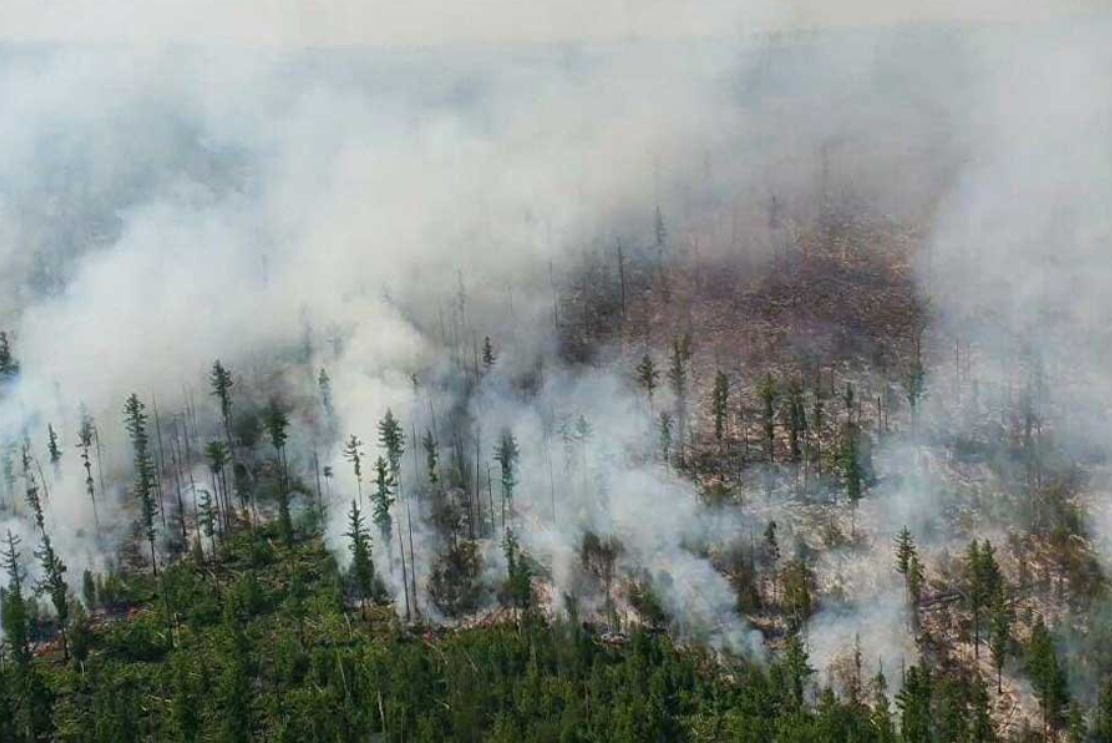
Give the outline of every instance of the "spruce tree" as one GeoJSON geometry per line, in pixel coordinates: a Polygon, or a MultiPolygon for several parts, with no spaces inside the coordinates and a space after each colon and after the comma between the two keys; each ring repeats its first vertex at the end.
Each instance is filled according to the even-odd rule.
{"type": "Polygon", "coordinates": [[[1007,659],[1011,645],[1011,628],[1013,620],[1013,612],[1002,589],[998,589],[995,593],[990,618],[990,626],[989,645],[997,678],[997,692],[1002,693],[1002,671],[1007,659]]]}
{"type": "Polygon", "coordinates": [[[69,651],[67,636],[67,628],[70,614],[68,596],[69,588],[64,576],[67,568],[54,549],[49,535],[44,532],[42,536],[42,543],[35,555],[40,561],[42,576],[36,586],[36,593],[48,595],[55,612],[58,623],[63,652],[63,658],[68,659],[69,651]]]}
{"type": "Polygon", "coordinates": [[[686,441],[687,393],[687,365],[688,357],[685,351],[684,341],[679,336],[673,339],[673,346],[668,373],[668,378],[674,397],[675,404],[673,418],[676,424],[676,428],[680,465],[682,468],[684,458],[683,454],[686,441]]]}
{"type": "Polygon", "coordinates": [[[642,358],[636,368],[637,383],[645,392],[649,401],[650,420],[655,414],[653,408],[654,394],[659,385],[659,381],[660,373],[650,355],[647,352],[642,358]]]}
{"type": "Polygon", "coordinates": [[[711,412],[714,424],[715,439],[720,442],[723,440],[730,393],[728,376],[723,371],[718,371],[715,376],[711,398],[711,412]]]}
{"type": "Polygon", "coordinates": [[[673,445],[673,420],[671,415],[666,410],[659,415],[658,432],[658,444],[662,461],[667,465],[670,461],[672,445],[673,445]]]}
{"type": "Polygon", "coordinates": [[[929,669],[921,665],[914,665],[907,671],[903,686],[897,695],[897,705],[901,712],[901,736],[905,743],[932,743],[934,739],[933,732],[932,702],[933,698],[933,680],[929,669]]]}
{"type": "Polygon", "coordinates": [[[93,509],[94,521],[98,534],[100,527],[96,496],[95,481],[93,475],[92,459],[91,452],[94,442],[95,431],[93,418],[83,409],[81,415],[81,422],[78,433],[78,446],[81,452],[80,456],[85,473],[85,488],[93,509]]]}
{"type": "Polygon", "coordinates": [[[394,483],[386,460],[380,456],[376,460],[374,464],[375,482],[375,491],[373,497],[373,520],[378,528],[380,535],[389,550],[392,537],[392,522],[391,509],[395,501],[394,490],[394,483]]]}
{"type": "Polygon", "coordinates": [[[14,354],[8,334],[4,331],[0,331],[0,392],[4,392],[4,387],[13,382],[19,374],[20,370],[20,365],[14,354]]]}
{"type": "Polygon", "coordinates": [[[373,595],[374,579],[374,570],[371,555],[371,538],[364,524],[364,519],[355,500],[353,498],[348,520],[349,524],[349,531],[345,534],[349,539],[349,547],[352,557],[352,561],[349,573],[353,590],[360,603],[361,610],[365,611],[367,600],[373,595]]]}
{"type": "Polygon", "coordinates": [[[497,358],[491,340],[490,336],[485,336],[482,348],[482,361],[484,373],[488,373],[493,369],[497,358]]]}
{"type": "Polygon", "coordinates": [[[507,428],[502,431],[494,457],[500,466],[501,474],[501,484],[503,497],[502,508],[502,528],[506,529],[506,511],[508,506],[512,515],[514,489],[517,483],[516,466],[521,453],[512,432],[507,428]]]}
{"type": "Polygon", "coordinates": [[[343,454],[345,458],[352,463],[353,472],[357,482],[357,492],[360,503],[363,503],[362,484],[362,462],[363,454],[362,447],[363,443],[356,435],[352,434],[347,441],[344,447],[343,454]]]}
{"type": "Polygon", "coordinates": [[[56,477],[60,475],[60,466],[62,455],[58,436],[52,424],[48,423],[48,453],[52,468],[56,477]]]}
{"type": "Polygon", "coordinates": [[[425,452],[427,476],[428,476],[430,490],[435,493],[439,488],[440,481],[439,468],[439,452],[437,442],[431,430],[427,429],[422,441],[422,446],[425,452]]]}
{"type": "Polygon", "coordinates": [[[225,432],[229,453],[235,452],[231,430],[231,420],[233,403],[231,394],[234,383],[232,372],[223,365],[220,360],[216,360],[213,364],[209,379],[210,383],[210,394],[216,398],[219,406],[221,418],[225,432]]]}
{"type": "Polygon", "coordinates": [[[152,573],[157,575],[157,561],[155,548],[156,532],[156,517],[158,513],[158,507],[155,501],[155,471],[149,448],[150,443],[147,431],[147,417],[144,405],[134,393],[125,402],[125,424],[133,445],[135,478],[133,489],[135,497],[139,500],[141,511],[141,526],[150,548],[152,573]]]}
{"type": "Polygon", "coordinates": [[[798,633],[793,633],[788,640],[784,655],[784,665],[789,683],[790,699],[794,709],[799,710],[803,708],[808,680],[816,671],[809,664],[809,658],[803,641],[798,633]]]}
{"type": "Polygon", "coordinates": [[[1036,698],[1039,700],[1043,723],[1044,731],[1057,729],[1062,726],[1064,712],[1069,703],[1065,672],[1059,661],[1052,637],[1040,615],[1033,627],[1028,647],[1027,669],[1036,698]]]}
{"type": "Polygon", "coordinates": [[[279,517],[279,530],[283,540],[287,546],[292,546],[294,537],[290,508],[290,502],[288,462],[286,455],[286,446],[288,435],[289,418],[282,404],[275,398],[270,401],[265,414],[265,425],[271,444],[274,449],[279,472],[278,493],[279,517]]]}

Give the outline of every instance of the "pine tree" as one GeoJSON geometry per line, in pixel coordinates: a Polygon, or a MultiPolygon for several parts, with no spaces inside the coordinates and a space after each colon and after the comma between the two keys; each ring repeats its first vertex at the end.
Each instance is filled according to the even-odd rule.
{"type": "Polygon", "coordinates": [[[94,521],[98,534],[100,528],[95,486],[95,482],[92,471],[92,463],[91,450],[93,446],[95,433],[94,422],[86,410],[81,411],[81,422],[78,434],[78,446],[81,451],[80,456],[85,473],[85,488],[93,509],[94,521]]]}
{"type": "Polygon", "coordinates": [[[349,438],[345,445],[343,453],[344,457],[352,463],[354,473],[357,483],[357,490],[360,503],[363,501],[362,486],[362,459],[363,455],[362,448],[363,443],[356,435],[352,434],[349,438]]]}
{"type": "Polygon", "coordinates": [[[877,736],[877,743],[896,743],[896,732],[887,692],[887,680],[881,667],[873,679],[871,684],[873,693],[871,720],[877,736]]]}
{"type": "Polygon", "coordinates": [[[234,445],[231,430],[231,419],[233,403],[231,393],[234,383],[232,372],[221,364],[220,360],[215,360],[209,377],[211,393],[217,399],[225,432],[229,453],[234,453],[234,445]]]}
{"type": "Polygon", "coordinates": [[[271,444],[275,451],[279,472],[278,502],[279,508],[279,530],[283,540],[287,546],[292,546],[294,537],[290,508],[289,477],[286,449],[289,421],[288,415],[280,402],[275,398],[270,401],[265,414],[265,425],[271,444]]]}
{"type": "Polygon", "coordinates": [[[1069,702],[1066,684],[1065,672],[1060,663],[1049,631],[1040,616],[1033,627],[1028,648],[1027,669],[1035,695],[1039,702],[1043,721],[1044,731],[1059,728],[1063,721],[1063,714],[1069,702]]]}
{"type": "Polygon", "coordinates": [[[44,532],[42,536],[42,545],[35,555],[40,561],[42,577],[36,586],[36,593],[48,595],[55,612],[59,628],[64,658],[68,658],[67,626],[69,621],[69,605],[68,596],[69,588],[64,577],[67,568],[55,551],[49,535],[44,532]]]}
{"type": "Polygon", "coordinates": [[[204,452],[209,464],[210,473],[212,478],[214,503],[210,500],[210,505],[214,518],[214,528],[223,519],[225,531],[227,527],[227,520],[226,507],[222,505],[227,499],[225,469],[229,461],[229,452],[224,442],[214,439],[205,446],[204,452]]]}
{"type": "Polygon", "coordinates": [[[134,393],[127,400],[124,408],[126,427],[133,444],[135,473],[134,494],[139,501],[141,509],[141,526],[150,547],[152,573],[157,575],[157,563],[155,547],[156,531],[155,519],[158,513],[158,507],[155,501],[155,471],[149,448],[149,439],[147,431],[147,418],[144,405],[134,393]]]}
{"type": "Polygon", "coordinates": [[[994,743],[997,739],[991,715],[989,693],[984,680],[979,673],[974,672],[971,687],[971,693],[969,697],[970,717],[968,724],[968,732],[967,739],[969,743],[994,743]]]}
{"type": "Polygon", "coordinates": [[[672,445],[673,445],[673,423],[672,416],[665,411],[660,414],[658,427],[659,433],[659,437],[658,444],[662,461],[667,465],[670,461],[672,445]]]}
{"type": "Polygon", "coordinates": [[[216,539],[215,541],[217,518],[211,494],[208,490],[201,490],[201,496],[198,506],[199,527],[204,535],[210,539],[212,554],[216,555],[216,539]]]}
{"type": "Polygon", "coordinates": [[[667,232],[663,215],[661,208],[657,206],[654,212],[654,220],[653,227],[654,231],[655,245],[658,249],[662,249],[665,244],[667,236],[667,232]]]}
{"type": "Polygon", "coordinates": [[[507,428],[503,430],[494,456],[495,461],[500,465],[501,475],[501,484],[503,497],[502,514],[502,525],[504,530],[506,526],[506,510],[508,504],[512,513],[514,490],[517,483],[516,467],[520,456],[520,451],[517,443],[511,431],[507,428]]]}
{"type": "Polygon", "coordinates": [[[335,424],[335,414],[331,380],[326,370],[322,366],[318,376],[318,385],[321,403],[330,432],[335,424]]]}
{"type": "Polygon", "coordinates": [[[675,398],[674,418],[677,428],[681,468],[683,464],[683,451],[686,439],[687,393],[687,360],[682,339],[678,337],[673,340],[673,347],[668,374],[668,378],[675,398]]]}
{"type": "Polygon", "coordinates": [[[354,498],[349,515],[349,530],[346,534],[350,541],[349,547],[352,557],[352,561],[349,573],[355,594],[359,600],[361,608],[365,610],[367,600],[373,595],[374,579],[374,570],[371,555],[371,538],[364,524],[364,519],[354,498]]]}
{"type": "Polygon", "coordinates": [[[789,451],[792,462],[798,462],[802,456],[802,443],[806,436],[807,428],[806,414],[803,397],[803,387],[800,379],[792,379],[788,387],[787,408],[787,417],[789,425],[789,451]]]}
{"type": "Polygon", "coordinates": [[[389,547],[392,536],[392,522],[391,509],[395,501],[394,492],[394,482],[385,459],[378,457],[374,463],[375,481],[376,488],[373,498],[373,519],[385,544],[389,547]]]}
{"type": "Polygon", "coordinates": [[[60,464],[62,456],[62,452],[59,443],[58,436],[52,424],[48,423],[48,449],[49,459],[56,477],[60,474],[60,464]]]}
{"type": "Polygon", "coordinates": [[[997,676],[997,692],[1002,693],[1002,671],[1007,659],[1011,644],[1011,627],[1013,620],[1013,612],[1002,589],[998,589],[995,593],[990,618],[990,625],[989,646],[997,676]]]}
{"type": "Polygon", "coordinates": [[[804,644],[799,634],[795,633],[789,637],[784,653],[784,664],[790,686],[790,698],[794,709],[798,710],[803,708],[808,680],[816,671],[809,664],[809,658],[804,644]]]}
{"type": "Polygon", "coordinates": [[[400,424],[389,408],[385,415],[378,425],[379,443],[386,453],[391,475],[396,483],[400,482],[401,464],[405,449],[405,436],[400,424]]]}
{"type": "Polygon", "coordinates": [[[863,494],[863,477],[858,439],[860,434],[855,424],[848,423],[843,438],[841,456],[840,456],[847,496],[854,516],[853,527],[855,535],[855,520],[856,510],[863,494]]]}
{"type": "Polygon", "coordinates": [[[507,564],[507,574],[506,591],[509,597],[511,605],[516,611],[526,611],[530,608],[532,601],[532,572],[520,549],[519,543],[512,529],[506,529],[503,541],[503,549],[507,564]]]}
{"type": "Polygon", "coordinates": [[[20,365],[13,352],[8,334],[4,331],[0,331],[0,392],[18,377],[20,370],[20,365]]]}
{"type": "Polygon", "coordinates": [[[491,340],[489,336],[485,336],[482,348],[482,362],[485,373],[489,373],[493,368],[496,362],[497,358],[493,348],[491,340]]]}
{"type": "Polygon", "coordinates": [[[658,388],[660,373],[650,355],[647,352],[642,358],[636,368],[637,383],[646,393],[649,403],[650,419],[654,416],[653,403],[655,390],[658,388]]]}
{"type": "Polygon", "coordinates": [[[439,453],[436,439],[433,435],[432,431],[427,429],[425,435],[422,439],[422,446],[425,452],[426,460],[426,468],[429,481],[430,490],[436,492],[439,488],[440,479],[439,470],[439,453]]]}
{"type": "Polygon", "coordinates": [[[715,439],[721,443],[725,432],[725,424],[728,408],[730,390],[729,389],[729,378],[724,372],[718,371],[715,377],[711,399],[711,411],[714,423],[715,439]]]}
{"type": "Polygon", "coordinates": [[[907,526],[904,526],[896,537],[896,570],[900,575],[907,576],[913,558],[916,557],[916,548],[914,543],[914,539],[907,526]]]}
{"type": "Polygon", "coordinates": [[[915,665],[908,669],[903,686],[897,695],[897,705],[901,712],[901,738],[907,743],[933,743],[932,710],[933,688],[931,673],[926,667],[915,665]]]}

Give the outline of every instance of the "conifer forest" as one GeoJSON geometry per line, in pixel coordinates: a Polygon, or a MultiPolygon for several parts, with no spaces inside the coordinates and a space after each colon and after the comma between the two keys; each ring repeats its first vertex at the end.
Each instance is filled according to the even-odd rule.
{"type": "Polygon", "coordinates": [[[175,741],[595,743],[1112,743],[1112,44],[1112,6],[1105,0],[891,0],[614,0],[357,2],[166,0],[0,0],[0,743],[175,741]]]}

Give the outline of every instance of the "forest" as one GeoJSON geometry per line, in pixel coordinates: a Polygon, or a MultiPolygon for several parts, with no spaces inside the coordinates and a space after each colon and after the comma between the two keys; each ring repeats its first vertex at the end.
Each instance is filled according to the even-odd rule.
{"type": "MultiPolygon", "coordinates": [[[[1109,166],[1107,13],[886,21],[867,3],[850,3],[843,24],[782,18],[771,3],[752,0],[690,20],[698,33],[649,8],[615,22],[604,3],[592,34],[545,19],[543,41],[479,13],[480,40],[420,24],[429,44],[395,49],[377,38],[350,44],[179,46],[171,36],[151,48],[0,38],[0,199],[0,741],[743,741],[881,743],[1112,743],[1112,542],[1109,297],[1109,166]],[[733,37],[721,29],[739,18],[773,26],[733,37]]],[[[217,12],[233,32],[267,29],[217,12]]]]}

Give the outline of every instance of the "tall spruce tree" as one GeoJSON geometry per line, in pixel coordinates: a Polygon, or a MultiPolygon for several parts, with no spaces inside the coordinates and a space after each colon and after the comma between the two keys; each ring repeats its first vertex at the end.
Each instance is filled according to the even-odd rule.
{"type": "Polygon", "coordinates": [[[232,392],[234,385],[234,380],[232,372],[222,364],[220,360],[216,360],[213,364],[209,379],[210,385],[210,394],[217,399],[224,429],[228,448],[230,454],[234,453],[234,444],[232,434],[232,409],[233,405],[232,392]]]}
{"type": "Polygon", "coordinates": [[[507,428],[502,431],[494,456],[495,460],[499,465],[501,472],[501,485],[503,498],[502,505],[502,528],[506,528],[507,507],[512,515],[514,490],[517,483],[516,467],[521,453],[511,430],[507,428]]]}
{"type": "Polygon", "coordinates": [[[717,371],[713,385],[710,405],[714,428],[715,438],[719,443],[723,440],[728,409],[730,390],[729,378],[723,371],[717,371]]]}
{"type": "Polygon", "coordinates": [[[150,452],[150,442],[147,430],[147,417],[144,405],[134,393],[128,397],[124,408],[126,429],[131,439],[133,450],[134,477],[133,494],[141,505],[140,523],[143,533],[149,544],[150,549],[152,573],[156,575],[158,571],[156,551],[156,518],[158,514],[158,506],[155,500],[155,468],[150,452]]]}
{"type": "Polygon", "coordinates": [[[349,574],[353,591],[360,604],[361,610],[365,611],[367,600],[372,597],[374,585],[374,570],[371,555],[371,538],[364,524],[364,518],[356,502],[353,498],[348,520],[349,530],[346,535],[349,539],[349,548],[352,558],[349,574]]]}

